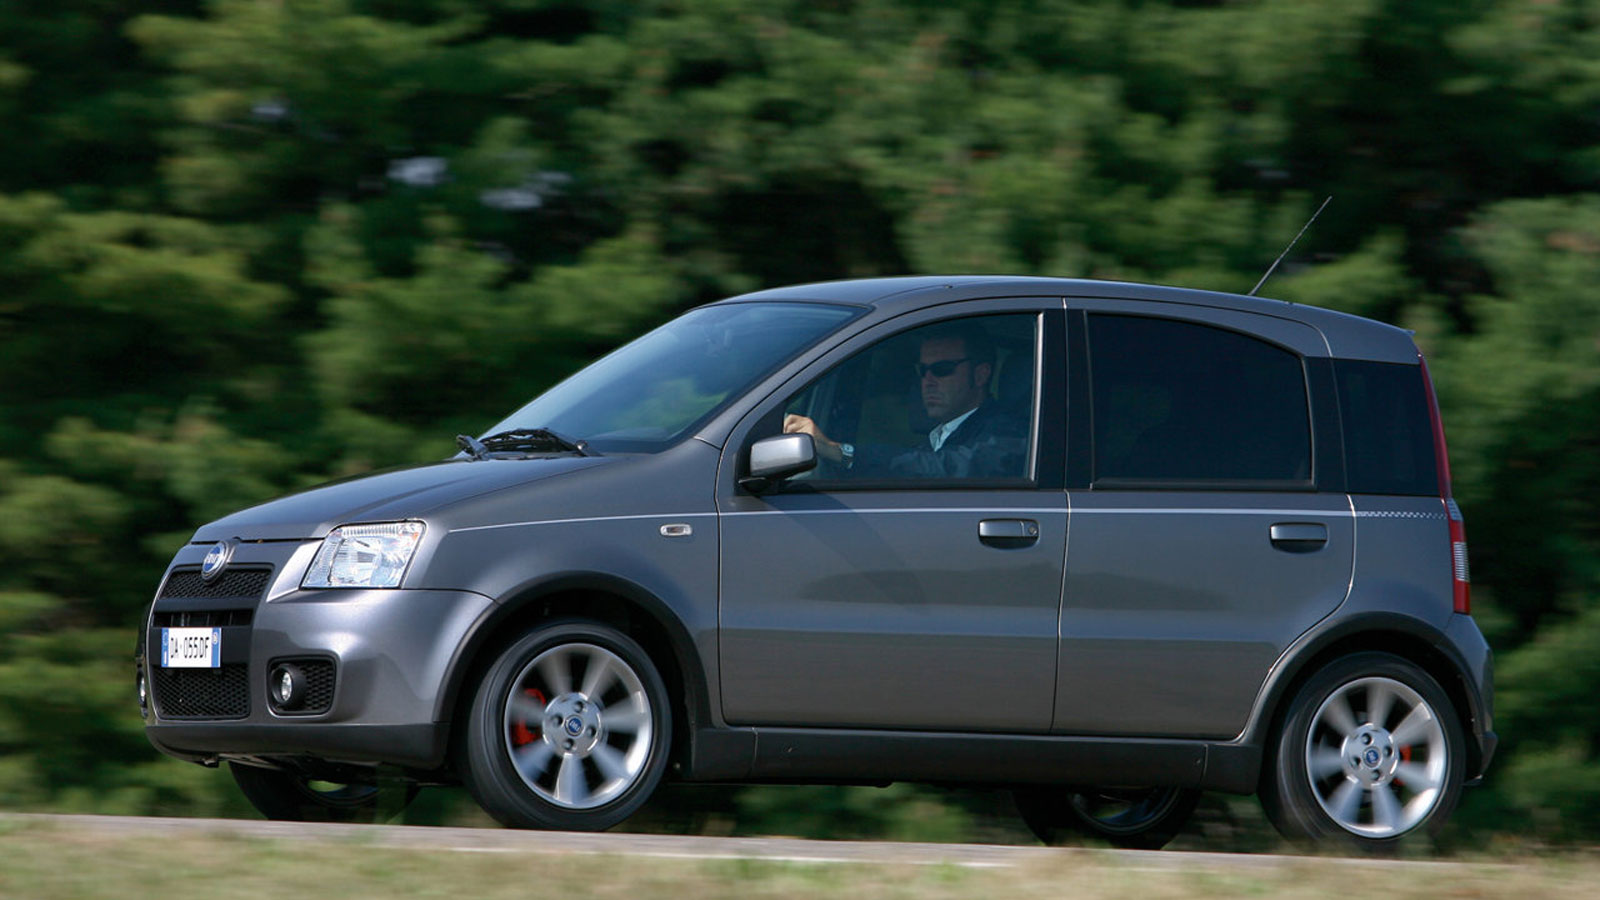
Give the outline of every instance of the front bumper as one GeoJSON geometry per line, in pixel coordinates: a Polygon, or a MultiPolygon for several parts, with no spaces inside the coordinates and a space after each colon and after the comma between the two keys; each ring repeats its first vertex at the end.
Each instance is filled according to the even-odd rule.
{"type": "MultiPolygon", "coordinates": [[[[296,756],[355,763],[386,763],[421,769],[436,769],[444,763],[450,711],[443,706],[446,678],[471,629],[494,605],[488,597],[466,591],[406,590],[298,590],[298,571],[289,557],[295,546],[275,549],[268,544],[240,547],[239,566],[272,566],[271,583],[257,599],[174,596],[164,587],[146,624],[143,674],[154,687],[145,717],[147,739],[161,752],[188,761],[213,762],[220,758],[296,756]],[[204,614],[224,623],[222,662],[234,684],[227,710],[202,709],[179,696],[167,673],[160,673],[160,625],[179,616],[204,614]],[[322,710],[310,714],[276,711],[268,701],[269,672],[278,660],[310,658],[332,662],[332,694],[322,710]]],[[[186,548],[175,561],[167,583],[186,574],[194,548],[186,548]]]]}
{"type": "Polygon", "coordinates": [[[209,765],[231,758],[306,758],[356,764],[389,764],[406,768],[431,771],[443,766],[449,733],[446,722],[411,725],[350,723],[315,723],[185,722],[146,725],[146,734],[152,745],[165,754],[181,760],[209,765]]]}

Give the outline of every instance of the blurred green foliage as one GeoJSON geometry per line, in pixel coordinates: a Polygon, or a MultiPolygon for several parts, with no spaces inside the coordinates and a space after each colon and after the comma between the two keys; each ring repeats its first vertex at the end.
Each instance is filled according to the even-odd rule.
{"type": "MultiPolygon", "coordinates": [[[[293,488],[390,464],[436,457],[595,355],[694,303],[773,283],[911,272],[1004,272],[1140,279],[1218,289],[1247,290],[1325,194],[1336,200],[1265,292],[1411,326],[1433,360],[1473,547],[1477,614],[1500,654],[1500,760],[1457,817],[1465,829],[1594,841],[1600,825],[1600,313],[1600,5],[1590,0],[1396,0],[1189,2],[1150,0],[473,0],[11,0],[0,11],[0,305],[0,807],[188,813],[241,810],[225,778],[156,757],[143,740],[132,702],[133,625],[172,552],[200,522],[293,488]]],[[[774,832],[960,836],[969,816],[940,795],[897,787],[899,793],[743,791],[725,805],[737,820],[774,832]]]]}

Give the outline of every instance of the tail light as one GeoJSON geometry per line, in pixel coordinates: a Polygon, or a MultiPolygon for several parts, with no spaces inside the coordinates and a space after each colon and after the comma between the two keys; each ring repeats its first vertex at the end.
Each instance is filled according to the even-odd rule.
{"type": "Polygon", "coordinates": [[[1452,484],[1445,435],[1436,395],[1426,361],[1419,352],[1419,362],[1432,423],[1440,496],[1448,516],[1454,612],[1470,615],[1470,576],[1469,559],[1462,514],[1452,495],[1452,484]]]}
{"type": "Polygon", "coordinates": [[[1453,499],[1446,499],[1446,506],[1449,519],[1449,532],[1452,554],[1452,568],[1454,607],[1455,613],[1470,614],[1470,575],[1468,551],[1465,538],[1464,523],[1459,507],[1453,499]]]}

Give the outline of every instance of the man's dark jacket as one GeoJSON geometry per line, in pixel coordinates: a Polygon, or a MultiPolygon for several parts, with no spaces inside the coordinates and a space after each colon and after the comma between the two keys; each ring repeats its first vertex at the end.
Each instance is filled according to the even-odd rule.
{"type": "Polygon", "coordinates": [[[949,436],[936,452],[925,439],[920,447],[911,449],[878,445],[857,446],[852,471],[857,477],[886,476],[896,478],[1012,478],[1025,476],[1028,445],[1028,424],[1024,415],[1002,412],[999,404],[991,401],[980,406],[949,436]]]}

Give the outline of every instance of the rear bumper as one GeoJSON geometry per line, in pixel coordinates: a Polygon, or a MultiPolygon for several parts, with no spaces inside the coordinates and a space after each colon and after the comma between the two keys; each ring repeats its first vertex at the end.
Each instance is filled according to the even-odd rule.
{"type": "Polygon", "coordinates": [[[1469,785],[1480,781],[1492,760],[1498,745],[1498,736],[1493,730],[1493,654],[1474,620],[1468,615],[1454,614],[1445,630],[1443,644],[1456,658],[1467,708],[1463,710],[1463,728],[1471,745],[1469,749],[1469,766],[1464,779],[1469,785]]]}
{"type": "Polygon", "coordinates": [[[1466,786],[1477,786],[1481,783],[1498,745],[1498,738],[1496,733],[1492,731],[1485,731],[1479,738],[1481,760],[1477,774],[1470,776],[1465,783],[1466,786]]]}

